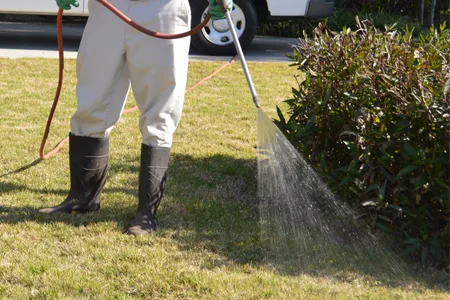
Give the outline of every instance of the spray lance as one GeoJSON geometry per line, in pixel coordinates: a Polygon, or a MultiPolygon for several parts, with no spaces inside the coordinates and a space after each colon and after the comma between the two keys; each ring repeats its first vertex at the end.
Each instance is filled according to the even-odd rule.
{"type": "Polygon", "coordinates": [[[255,106],[259,109],[260,108],[260,104],[255,87],[244,56],[233,22],[231,15],[230,10],[226,1],[227,0],[216,0],[222,7],[225,13],[228,25],[232,34],[232,39],[238,56],[241,62],[246,78],[255,106]]]}
{"type": "MultiPolygon", "coordinates": [[[[56,108],[60,97],[64,76],[64,50],[63,43],[62,20],[64,10],[60,8],[57,15],[57,38],[59,57],[59,72],[58,83],[54,99],[46,125],[40,148],[40,157],[43,161],[49,158],[59,151],[62,146],[67,142],[68,138],[63,140],[52,150],[48,153],[45,153],[45,147],[56,108]]],[[[183,38],[197,33],[205,27],[208,23],[210,21],[211,15],[208,13],[202,23],[191,30],[180,34],[169,34],[152,31],[136,23],[120,11],[106,0],[96,0],[129,25],[145,34],[156,38],[165,39],[174,39],[183,38]]],[[[215,0],[221,6],[226,15],[226,17],[232,36],[233,41],[239,58],[240,58],[254,102],[258,109],[260,106],[259,102],[241,47],[233,23],[228,5],[225,0],[215,0]]]]}

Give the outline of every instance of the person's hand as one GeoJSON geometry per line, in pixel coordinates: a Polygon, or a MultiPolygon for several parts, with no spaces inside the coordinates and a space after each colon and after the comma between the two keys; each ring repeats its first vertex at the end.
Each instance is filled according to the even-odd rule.
{"type": "Polygon", "coordinates": [[[226,4],[228,7],[229,11],[232,11],[233,7],[233,0],[208,0],[209,2],[209,8],[210,6],[209,12],[211,15],[211,19],[214,20],[220,20],[225,18],[225,12],[222,4],[226,4]]]}
{"type": "Polygon", "coordinates": [[[71,9],[71,5],[78,8],[79,4],[76,0],[56,0],[56,2],[59,8],[61,8],[65,10],[69,10],[71,9]]]}

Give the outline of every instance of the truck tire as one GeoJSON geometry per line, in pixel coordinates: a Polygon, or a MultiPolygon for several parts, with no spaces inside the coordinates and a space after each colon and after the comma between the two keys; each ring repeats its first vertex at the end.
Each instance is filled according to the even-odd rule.
{"type": "MultiPolygon", "coordinates": [[[[233,55],[236,53],[227,21],[226,19],[216,21],[210,21],[206,27],[192,37],[191,42],[191,46],[194,51],[198,53],[210,55],[233,55]]],[[[256,34],[258,23],[257,13],[251,0],[234,0],[234,7],[231,14],[242,48],[248,47],[256,34]]],[[[192,26],[195,27],[204,20],[205,16],[208,11],[209,5],[207,0],[190,0],[192,15],[192,26]]]]}

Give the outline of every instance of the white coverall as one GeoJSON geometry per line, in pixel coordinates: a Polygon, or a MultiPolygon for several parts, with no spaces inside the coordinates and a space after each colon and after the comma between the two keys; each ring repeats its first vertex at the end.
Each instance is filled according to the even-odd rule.
{"type": "MultiPolygon", "coordinates": [[[[130,82],[140,113],[139,123],[144,145],[155,147],[171,147],[172,137],[181,117],[188,70],[188,55],[190,43],[190,37],[171,40],[164,40],[148,36],[129,26],[97,1],[89,0],[89,18],[83,34],[77,60],[77,83],[76,90],[78,107],[71,120],[71,133],[77,136],[94,137],[107,137],[121,116],[128,93],[130,82]]],[[[180,33],[190,30],[191,14],[188,0],[110,0],[109,2],[137,23],[151,30],[164,33],[180,33]]]]}

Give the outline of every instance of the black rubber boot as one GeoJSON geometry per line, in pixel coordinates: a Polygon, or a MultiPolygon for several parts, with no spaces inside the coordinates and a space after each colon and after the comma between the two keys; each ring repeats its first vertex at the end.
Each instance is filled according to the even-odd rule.
{"type": "Polygon", "coordinates": [[[170,148],[152,147],[142,144],[141,153],[141,162],[139,178],[139,200],[137,212],[135,219],[131,226],[124,231],[124,233],[134,235],[140,235],[147,234],[156,229],[158,224],[157,225],[156,213],[164,192],[170,153],[170,148]]]}
{"type": "Polygon", "coordinates": [[[83,213],[98,211],[100,208],[100,195],[106,181],[109,147],[109,138],[95,138],[69,135],[70,177],[71,185],[69,194],[65,200],[58,206],[40,209],[39,212],[48,214],[58,212],[70,213],[74,212],[83,213]]]}

